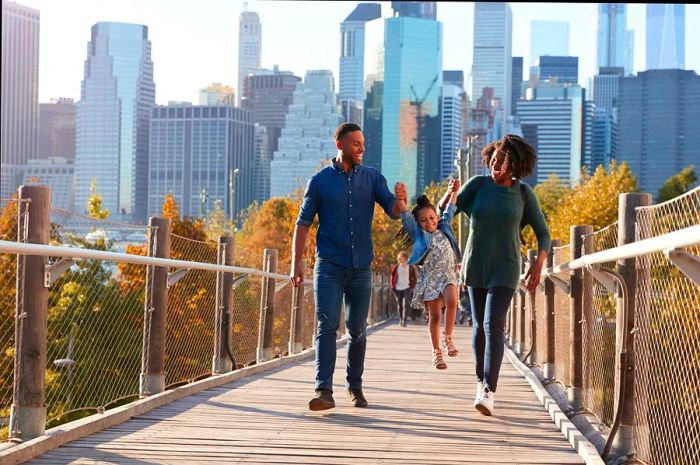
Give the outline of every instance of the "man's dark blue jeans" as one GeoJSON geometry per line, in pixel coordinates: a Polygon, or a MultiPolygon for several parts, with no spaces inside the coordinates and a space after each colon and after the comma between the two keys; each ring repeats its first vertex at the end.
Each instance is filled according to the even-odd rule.
{"type": "Polygon", "coordinates": [[[317,318],[318,322],[316,341],[316,389],[334,390],[332,385],[336,359],[336,334],[340,322],[341,308],[344,298],[345,306],[345,322],[348,334],[346,387],[361,389],[366,347],[366,337],[367,319],[371,295],[372,277],[371,267],[355,268],[348,268],[340,266],[331,261],[317,257],[314,272],[314,286],[317,318]]]}

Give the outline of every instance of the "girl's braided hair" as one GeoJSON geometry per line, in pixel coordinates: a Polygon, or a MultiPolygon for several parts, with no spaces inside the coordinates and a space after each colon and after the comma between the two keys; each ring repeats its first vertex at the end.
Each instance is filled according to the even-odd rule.
{"type": "Polygon", "coordinates": [[[519,136],[511,134],[506,134],[499,140],[489,144],[481,151],[483,165],[488,166],[491,158],[493,154],[496,150],[500,150],[508,155],[512,176],[518,179],[522,179],[531,174],[535,166],[537,158],[536,150],[523,138],[519,136]]]}
{"type": "MultiPolygon", "coordinates": [[[[418,197],[416,201],[416,206],[412,210],[412,214],[417,223],[417,215],[420,210],[424,208],[431,208],[437,213],[435,206],[431,203],[427,195],[423,194],[418,197]]],[[[395,236],[399,241],[403,248],[410,248],[413,244],[414,240],[410,236],[403,226],[395,236]]]]}

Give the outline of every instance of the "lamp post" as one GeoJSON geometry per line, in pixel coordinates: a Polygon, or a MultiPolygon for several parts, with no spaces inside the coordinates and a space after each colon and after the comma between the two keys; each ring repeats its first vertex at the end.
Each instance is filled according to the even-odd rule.
{"type": "Polygon", "coordinates": [[[200,193],[200,218],[204,218],[204,214],[205,204],[207,200],[208,196],[207,188],[203,188],[200,193]]]}
{"type": "Polygon", "coordinates": [[[231,224],[235,227],[235,179],[240,171],[238,168],[230,169],[229,180],[229,215],[231,224]]]}

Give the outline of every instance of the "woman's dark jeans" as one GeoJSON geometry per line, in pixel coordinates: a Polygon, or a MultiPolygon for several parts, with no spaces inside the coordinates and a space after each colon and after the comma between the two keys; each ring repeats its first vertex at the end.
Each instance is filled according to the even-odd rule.
{"type": "Polygon", "coordinates": [[[473,323],[473,330],[472,345],[475,358],[477,380],[483,381],[492,393],[496,391],[504,350],[506,317],[514,291],[513,289],[506,287],[478,288],[469,286],[468,290],[470,298],[473,323]]]}

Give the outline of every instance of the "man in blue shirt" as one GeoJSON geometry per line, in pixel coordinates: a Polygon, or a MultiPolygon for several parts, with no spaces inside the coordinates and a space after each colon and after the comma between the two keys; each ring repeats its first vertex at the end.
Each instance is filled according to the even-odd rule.
{"type": "Polygon", "coordinates": [[[304,280],[301,263],[310,226],[318,213],[319,225],[316,240],[316,261],[314,271],[316,314],[318,322],[316,341],[316,369],[315,396],[309,403],[310,410],[326,410],[334,407],[332,381],[336,358],[336,333],[339,326],[342,302],[344,298],[348,339],[346,384],[349,397],[355,407],[367,407],[367,402],[362,391],[362,379],[366,346],[366,329],[372,282],[371,262],[374,257],[371,230],[375,201],[393,220],[400,217],[400,203],[406,200],[405,184],[397,183],[398,200],[388,189],[386,179],[377,169],[361,166],[364,149],[364,138],[359,125],[344,122],[334,133],[338,154],[331,164],[311,177],[308,182],[294,232],[291,277],[292,284],[298,288],[304,280]]]}

